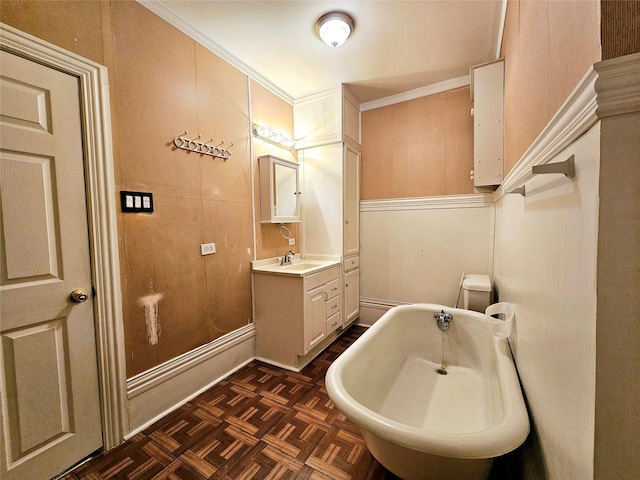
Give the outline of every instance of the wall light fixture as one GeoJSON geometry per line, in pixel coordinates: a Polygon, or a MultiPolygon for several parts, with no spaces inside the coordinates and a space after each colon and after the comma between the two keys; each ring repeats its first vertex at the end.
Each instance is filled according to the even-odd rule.
{"type": "Polygon", "coordinates": [[[288,150],[292,149],[295,143],[294,139],[273,130],[271,127],[259,125],[254,123],[253,126],[253,133],[255,137],[266,141],[288,150]]]}
{"type": "Polygon", "coordinates": [[[353,18],[344,12],[335,11],[327,13],[320,17],[316,24],[316,31],[323,42],[329,46],[333,47],[337,47],[343,44],[348,38],[354,29],[355,24],[353,18]]]}

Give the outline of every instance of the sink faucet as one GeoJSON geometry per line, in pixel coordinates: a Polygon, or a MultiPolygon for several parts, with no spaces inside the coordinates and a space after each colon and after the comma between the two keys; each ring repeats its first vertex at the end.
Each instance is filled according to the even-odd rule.
{"type": "Polygon", "coordinates": [[[280,265],[286,265],[291,264],[292,257],[296,254],[291,250],[289,250],[282,258],[280,262],[280,265]]]}
{"type": "Polygon", "coordinates": [[[441,312],[434,312],[434,318],[436,319],[437,325],[440,330],[445,331],[449,329],[449,323],[453,318],[452,314],[446,313],[442,310],[441,312]]]}

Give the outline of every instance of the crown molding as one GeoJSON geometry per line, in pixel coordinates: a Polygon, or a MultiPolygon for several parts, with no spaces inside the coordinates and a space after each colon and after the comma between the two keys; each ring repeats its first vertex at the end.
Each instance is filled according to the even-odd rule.
{"type": "Polygon", "coordinates": [[[204,35],[199,31],[185,21],[172,10],[157,0],[135,0],[140,4],[203,46],[226,61],[288,103],[293,105],[293,97],[287,93],[261,74],[204,35]]]}
{"type": "Polygon", "coordinates": [[[469,75],[466,75],[430,85],[405,92],[393,95],[369,102],[362,103],[359,110],[362,112],[396,104],[415,99],[471,85],[469,75]]]}

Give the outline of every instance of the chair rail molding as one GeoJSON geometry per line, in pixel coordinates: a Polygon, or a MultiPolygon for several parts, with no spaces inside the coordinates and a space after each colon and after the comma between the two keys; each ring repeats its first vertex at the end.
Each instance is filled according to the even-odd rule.
{"type": "Polygon", "coordinates": [[[520,159],[494,194],[496,202],[507,193],[522,186],[532,175],[532,167],[548,163],[562,151],[590,129],[598,121],[606,117],[640,111],[640,52],[599,62],[590,67],[572,92],[546,126],[520,159]]]}

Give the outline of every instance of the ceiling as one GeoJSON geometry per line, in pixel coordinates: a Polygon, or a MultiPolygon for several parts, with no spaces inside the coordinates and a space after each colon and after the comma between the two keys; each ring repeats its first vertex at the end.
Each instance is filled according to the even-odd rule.
{"type": "Polygon", "coordinates": [[[286,98],[295,99],[345,83],[362,104],[467,75],[470,66],[497,59],[503,13],[503,0],[432,0],[412,1],[396,0],[374,1],[308,1],[300,0],[276,1],[140,0],[142,4],[225,57],[286,98]],[[320,16],[332,10],[344,11],[355,19],[355,30],[342,47],[331,48],[321,42],[315,32],[315,23],[320,16]]]}

